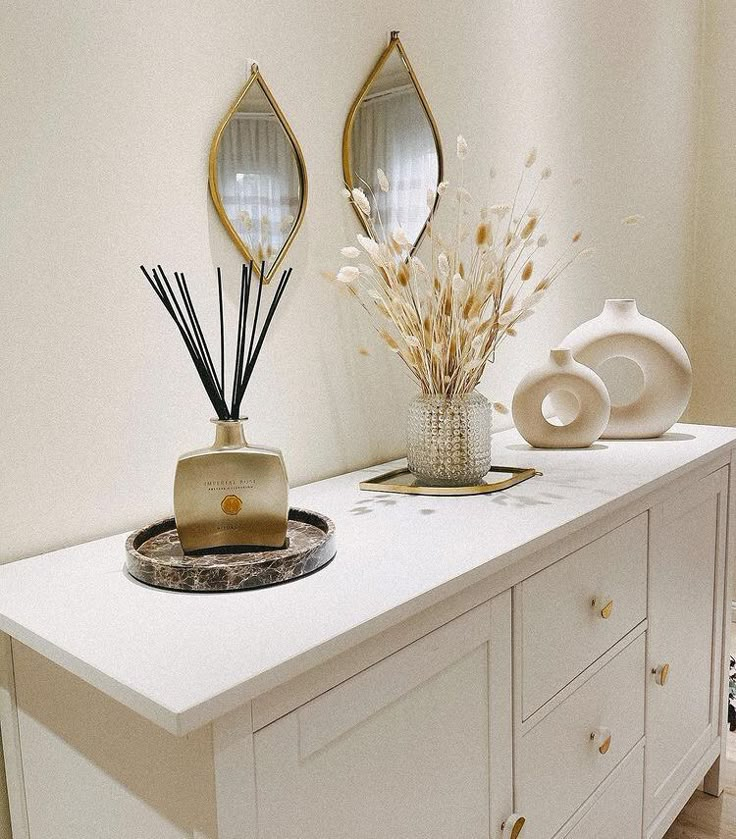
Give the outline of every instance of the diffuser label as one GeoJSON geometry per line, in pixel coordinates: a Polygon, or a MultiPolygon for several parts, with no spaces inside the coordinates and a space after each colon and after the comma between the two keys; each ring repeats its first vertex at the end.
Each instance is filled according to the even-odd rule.
{"type": "Polygon", "coordinates": [[[220,480],[207,480],[202,483],[208,492],[232,492],[247,489],[254,489],[256,485],[255,479],[224,479],[220,480]]]}
{"type": "Polygon", "coordinates": [[[241,511],[243,504],[242,500],[237,495],[229,494],[221,501],[221,507],[224,513],[228,515],[236,515],[241,511]]]}

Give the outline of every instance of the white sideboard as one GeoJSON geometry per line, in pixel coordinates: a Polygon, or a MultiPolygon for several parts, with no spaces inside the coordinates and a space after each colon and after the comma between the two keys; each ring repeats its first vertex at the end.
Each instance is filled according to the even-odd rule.
{"type": "Polygon", "coordinates": [[[293,489],[291,503],[324,512],[337,524],[338,555],[328,567],[303,580],[257,591],[216,595],[176,593],[147,588],[124,573],[124,534],[0,567],[0,712],[14,839],[504,839],[660,839],[698,784],[715,796],[722,791],[721,761],[725,759],[729,564],[735,538],[728,525],[736,500],[736,429],[680,425],[656,441],[602,441],[586,451],[531,451],[513,430],[494,436],[494,462],[536,468],[544,474],[497,495],[456,498],[361,493],[357,484],[378,467],[293,489]]]}

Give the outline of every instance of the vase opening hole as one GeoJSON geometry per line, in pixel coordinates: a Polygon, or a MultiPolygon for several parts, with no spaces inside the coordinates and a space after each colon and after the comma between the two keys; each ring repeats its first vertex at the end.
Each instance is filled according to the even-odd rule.
{"type": "Polygon", "coordinates": [[[547,394],[542,403],[542,413],[547,422],[552,426],[563,427],[572,423],[580,413],[581,407],[579,399],[573,392],[563,389],[556,389],[547,394]]]}
{"type": "Polygon", "coordinates": [[[645,380],[643,371],[639,364],[632,359],[624,356],[615,356],[604,361],[594,369],[604,382],[609,393],[612,407],[620,408],[634,403],[639,400],[645,389],[645,380]]]}

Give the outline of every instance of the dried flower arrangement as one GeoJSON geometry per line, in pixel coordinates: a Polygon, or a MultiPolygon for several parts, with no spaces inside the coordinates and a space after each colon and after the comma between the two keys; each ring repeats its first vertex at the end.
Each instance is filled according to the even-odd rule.
{"type": "MultiPolygon", "coordinates": [[[[544,270],[538,269],[538,256],[548,243],[548,235],[539,229],[546,212],[532,207],[540,186],[553,174],[547,165],[536,174],[537,153],[534,148],[526,155],[513,202],[480,207],[477,223],[471,224],[472,198],[464,183],[463,163],[468,153],[467,141],[458,135],[457,150],[461,173],[459,186],[454,190],[451,228],[448,236],[435,222],[436,197],[451,192],[447,181],[428,191],[429,222],[427,232],[432,244],[429,265],[410,253],[412,245],[402,227],[386,232],[370,186],[345,190],[346,196],[364,217],[370,236],[357,235],[359,247],[344,247],[340,253],[351,261],[334,276],[361,303],[386,345],[401,358],[424,394],[451,398],[469,395],[479,382],[485,368],[504,339],[516,335],[519,324],[531,316],[550,287],[580,257],[592,251],[580,249],[581,231],[573,232],[564,252],[544,270]]],[[[380,168],[377,173],[381,191],[391,189],[387,177],[380,168]]]]}

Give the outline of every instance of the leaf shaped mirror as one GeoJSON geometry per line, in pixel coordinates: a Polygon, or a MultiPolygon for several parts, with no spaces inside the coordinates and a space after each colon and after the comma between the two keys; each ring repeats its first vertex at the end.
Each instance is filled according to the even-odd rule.
{"type": "Polygon", "coordinates": [[[213,138],[209,160],[209,186],[213,203],[224,226],[247,261],[253,260],[255,271],[260,275],[263,262],[263,281],[268,283],[285,254],[302,221],[307,201],[307,180],[305,164],[298,142],[260,72],[257,65],[253,64],[248,82],[220,124],[213,138]]]}
{"type": "MultiPolygon", "coordinates": [[[[440,136],[430,108],[399,38],[399,32],[393,31],[388,45],[362,88],[349,113],[343,134],[343,166],[345,183],[348,188],[361,187],[369,194],[375,226],[390,233],[400,224],[413,244],[412,252],[417,248],[425,231],[430,212],[427,201],[427,189],[436,189],[443,177],[443,162],[440,136]],[[385,180],[377,174],[379,169],[387,176],[385,180]]],[[[368,231],[366,220],[358,209],[354,207],[363,227],[368,231]]]]}

